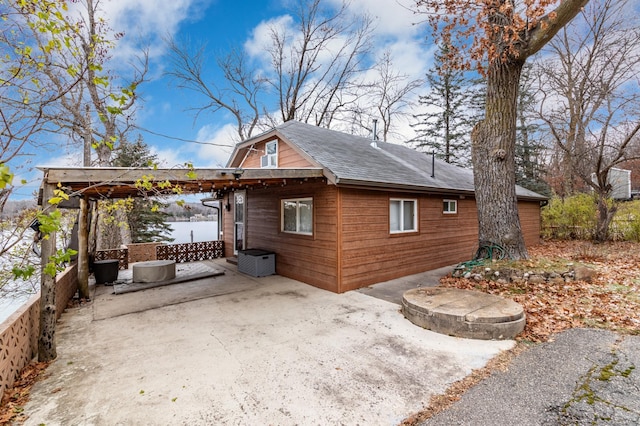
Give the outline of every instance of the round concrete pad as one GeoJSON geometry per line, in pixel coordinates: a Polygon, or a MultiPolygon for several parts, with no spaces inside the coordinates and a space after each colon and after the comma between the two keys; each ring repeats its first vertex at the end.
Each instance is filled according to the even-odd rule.
{"type": "Polygon", "coordinates": [[[142,283],[159,282],[173,279],[176,277],[175,260],[156,260],[154,261],[146,261],[133,264],[132,269],[132,281],[136,283],[142,283]]]}
{"type": "Polygon", "coordinates": [[[439,333],[460,337],[488,340],[512,339],[524,329],[526,319],[523,308],[513,301],[485,293],[466,290],[446,288],[415,288],[404,293],[402,303],[402,310],[405,317],[415,324],[439,333]]]}

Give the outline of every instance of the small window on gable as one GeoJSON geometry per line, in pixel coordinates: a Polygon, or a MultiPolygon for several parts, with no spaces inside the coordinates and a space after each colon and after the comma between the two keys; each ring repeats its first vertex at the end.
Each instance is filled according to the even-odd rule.
{"type": "Polygon", "coordinates": [[[390,199],[389,217],[390,219],[390,233],[395,234],[395,233],[416,232],[417,230],[417,199],[390,199]]]}
{"type": "Polygon", "coordinates": [[[261,158],[261,168],[273,168],[277,167],[278,147],[278,141],[270,141],[265,144],[265,154],[261,158]]]}
{"type": "Polygon", "coordinates": [[[446,214],[457,214],[457,200],[443,200],[443,213],[446,214]]]}

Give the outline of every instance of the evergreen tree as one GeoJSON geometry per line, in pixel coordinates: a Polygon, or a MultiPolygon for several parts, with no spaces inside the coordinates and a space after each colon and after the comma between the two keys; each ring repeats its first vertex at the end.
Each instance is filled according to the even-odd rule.
{"type": "Polygon", "coordinates": [[[517,101],[517,120],[515,154],[515,167],[516,183],[521,186],[544,195],[551,195],[550,187],[542,178],[545,173],[540,160],[546,147],[540,141],[539,124],[535,121],[533,108],[536,102],[531,73],[532,65],[526,64],[523,69],[520,81],[520,89],[517,101]]]}
{"type": "MultiPolygon", "coordinates": [[[[133,202],[133,206],[127,213],[127,218],[131,233],[133,243],[154,242],[170,242],[174,240],[170,235],[173,229],[166,222],[168,214],[159,210],[160,207],[166,207],[166,205],[156,200],[136,198],[133,202]]],[[[121,167],[147,167],[157,162],[157,156],[151,153],[149,148],[144,142],[140,135],[135,143],[131,143],[123,139],[115,154],[114,162],[114,166],[121,167]]]]}
{"type": "Polygon", "coordinates": [[[436,157],[450,163],[462,166],[468,166],[470,162],[471,152],[469,140],[472,127],[477,118],[477,110],[474,106],[473,98],[477,92],[474,88],[474,82],[466,78],[464,71],[455,69],[448,64],[448,51],[446,47],[440,46],[440,50],[435,56],[435,64],[426,77],[430,87],[429,92],[425,95],[419,97],[419,102],[424,108],[426,112],[413,116],[420,121],[412,125],[418,136],[410,142],[417,143],[417,148],[427,152],[435,152],[436,157]]]}

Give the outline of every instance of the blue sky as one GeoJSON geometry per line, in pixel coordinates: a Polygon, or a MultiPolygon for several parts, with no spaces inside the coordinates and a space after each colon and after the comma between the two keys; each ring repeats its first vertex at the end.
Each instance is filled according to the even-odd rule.
{"type": "MultiPolygon", "coordinates": [[[[128,63],[139,48],[141,38],[149,44],[151,61],[148,77],[150,81],[139,87],[140,100],[136,115],[138,126],[154,133],[141,132],[145,141],[159,157],[162,166],[173,167],[190,161],[197,167],[223,167],[234,144],[231,119],[223,114],[203,114],[194,122],[195,112],[185,110],[194,104],[194,94],[171,86],[168,78],[163,75],[167,65],[167,50],[162,37],[190,38],[194,44],[205,43],[212,54],[226,52],[231,45],[249,49],[261,44],[266,23],[284,18],[288,12],[282,0],[101,0],[103,15],[114,31],[122,31],[126,34],[118,43],[111,65],[118,72],[118,65],[128,63]],[[155,134],[228,146],[224,147],[191,143],[160,136],[155,134]]],[[[375,19],[375,50],[390,49],[397,69],[413,78],[423,78],[432,61],[431,47],[425,42],[426,28],[415,23],[421,19],[408,9],[412,4],[412,0],[351,0],[350,7],[354,12],[367,12],[375,19]]],[[[66,148],[51,152],[39,152],[31,162],[36,165],[79,166],[80,148],[66,148]]],[[[26,187],[16,188],[15,198],[27,198],[39,184],[40,172],[17,175],[16,183],[25,178],[30,181],[26,187]]],[[[408,140],[413,134],[406,122],[401,131],[408,140]]],[[[340,0],[326,0],[327,5],[338,4],[340,0]]],[[[213,65],[210,69],[212,79],[217,77],[213,65]]]]}

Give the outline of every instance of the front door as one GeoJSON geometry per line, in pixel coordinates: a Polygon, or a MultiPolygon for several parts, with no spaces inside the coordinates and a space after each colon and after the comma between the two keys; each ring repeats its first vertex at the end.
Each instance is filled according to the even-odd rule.
{"type": "Polygon", "coordinates": [[[238,191],[234,193],[234,255],[237,255],[239,250],[245,250],[245,232],[246,200],[246,191],[238,191]]]}

